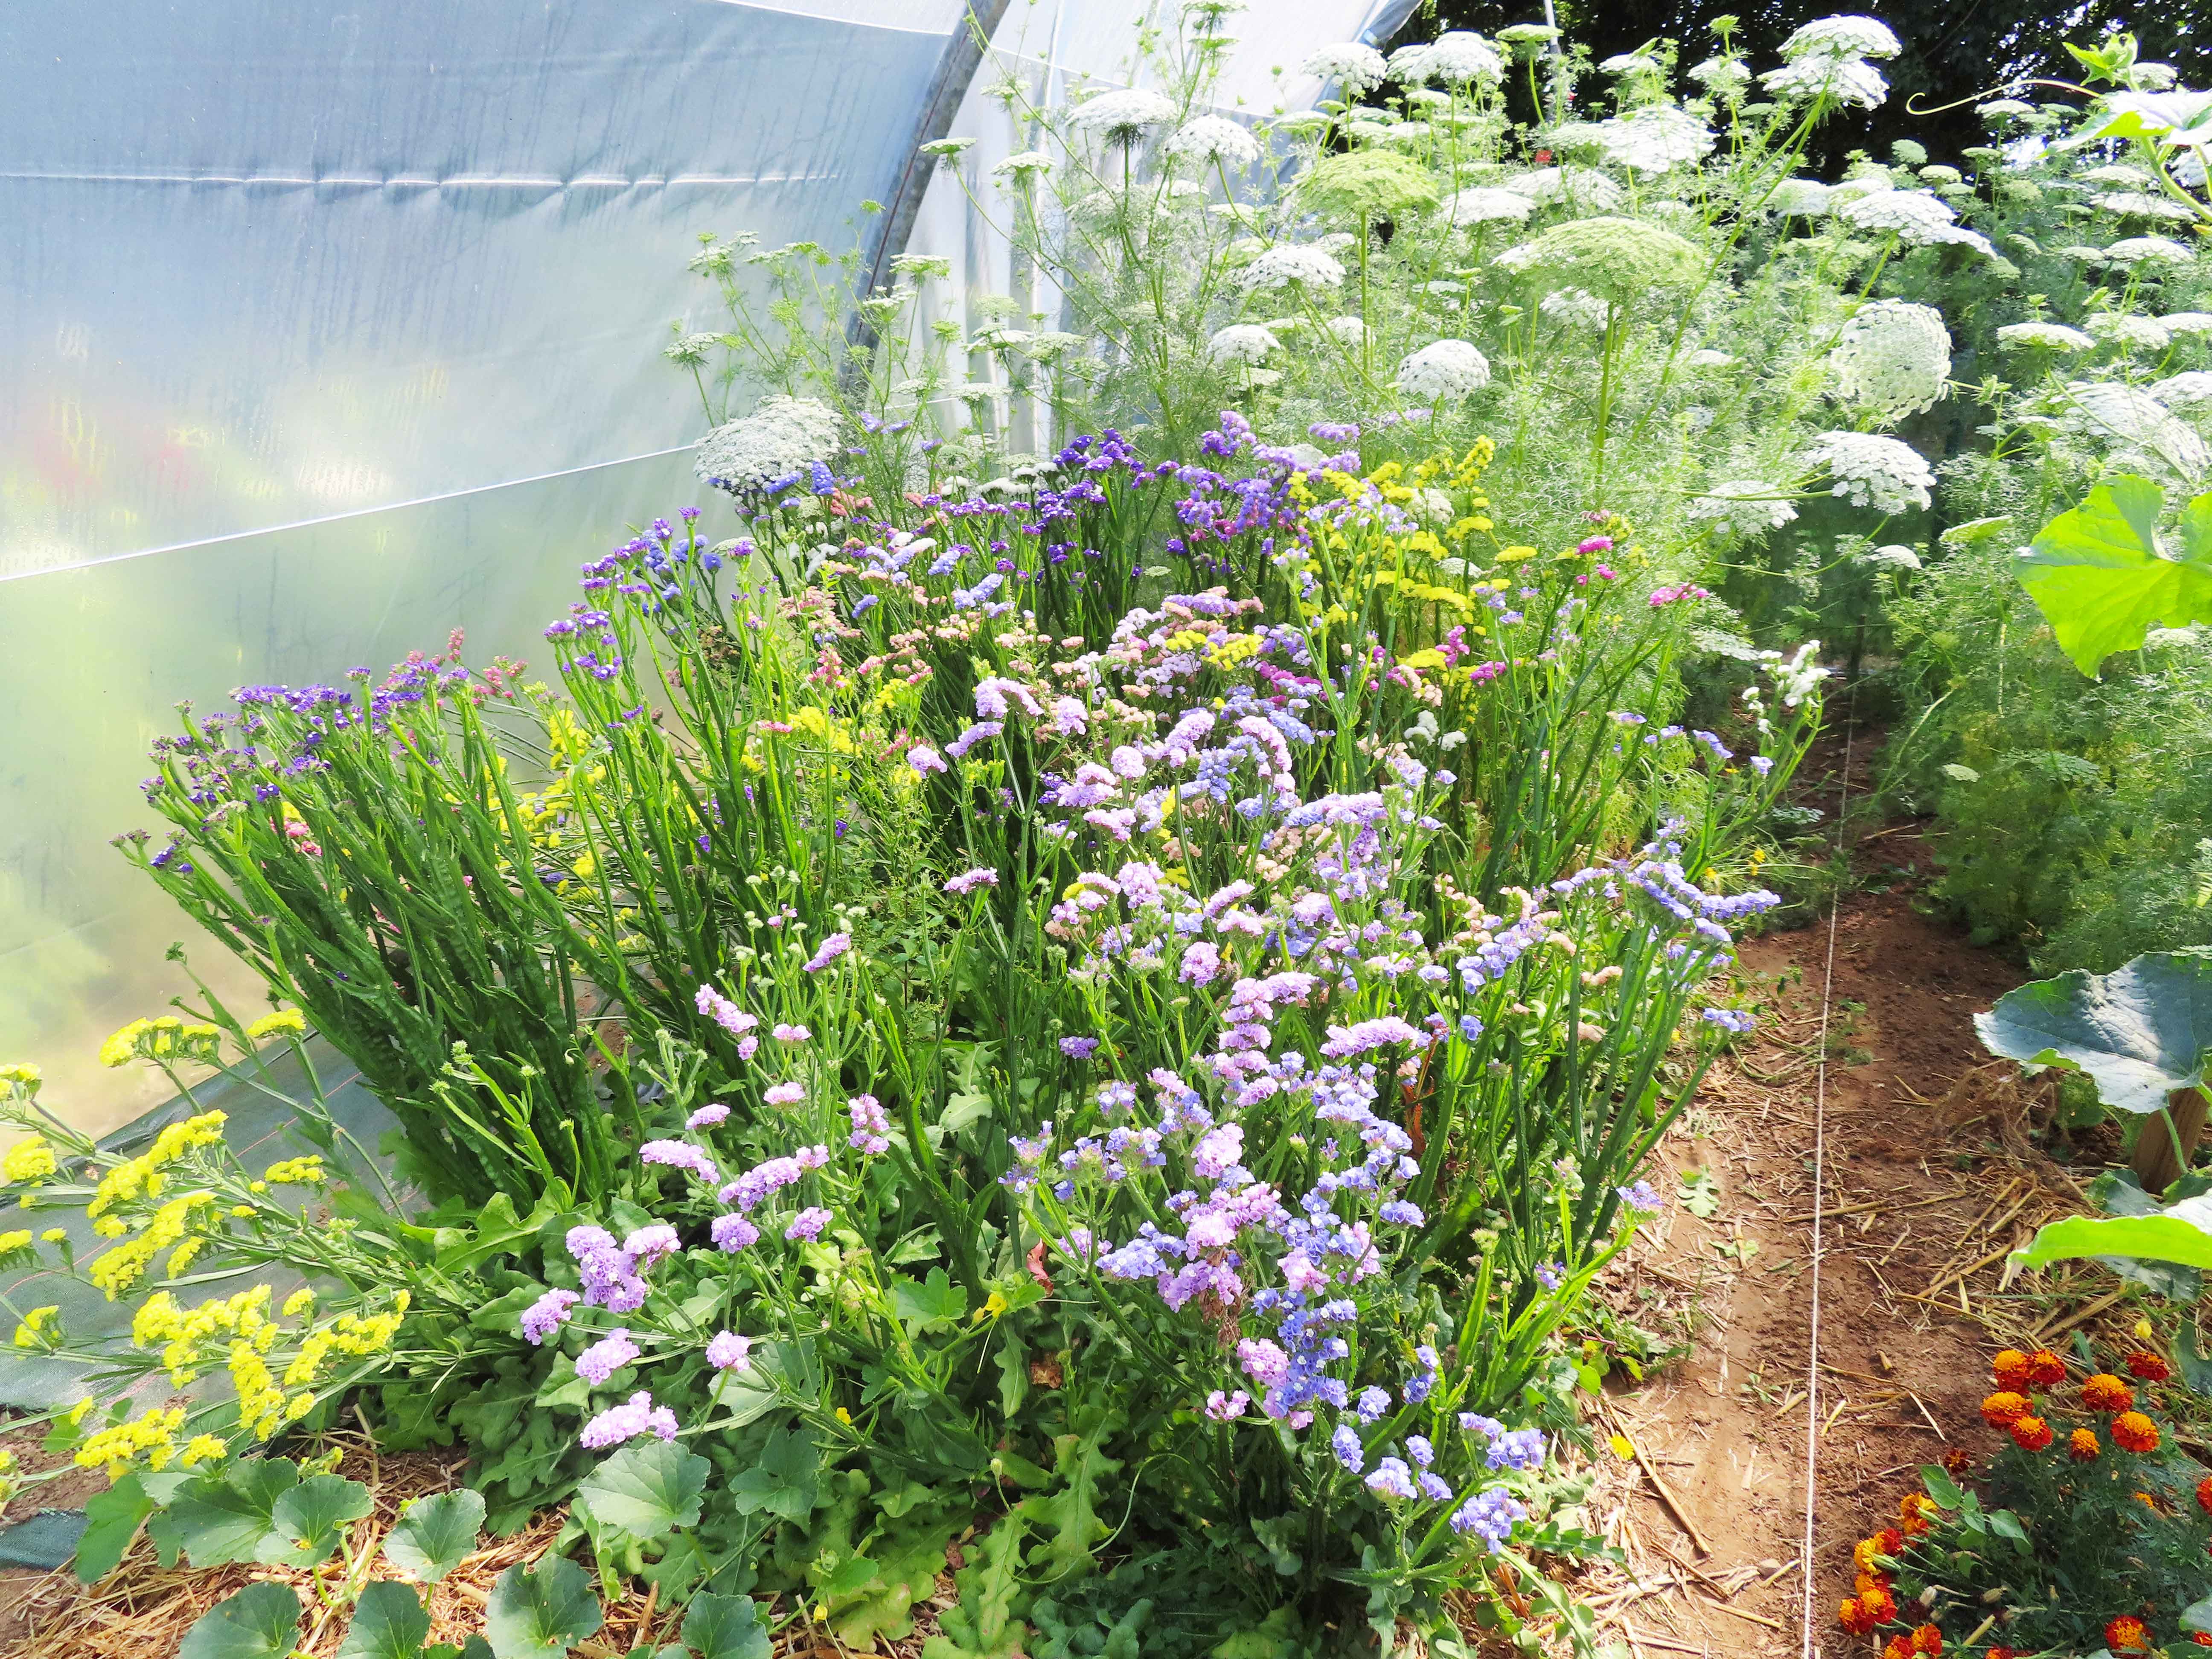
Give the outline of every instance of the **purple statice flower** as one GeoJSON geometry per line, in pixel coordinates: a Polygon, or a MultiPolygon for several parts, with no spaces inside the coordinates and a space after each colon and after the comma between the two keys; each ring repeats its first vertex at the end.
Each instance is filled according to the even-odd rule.
{"type": "Polygon", "coordinates": [[[1407,1437],[1406,1446],[1408,1456],[1419,1468],[1426,1469],[1431,1466],[1434,1457],[1432,1443],[1425,1437],[1415,1433],[1407,1437]]]}
{"type": "MultiPolygon", "coordinates": [[[[686,1170],[708,1184],[719,1183],[723,1177],[713,1158],[702,1149],[682,1140],[657,1139],[646,1142],[639,1147],[639,1161],[647,1164],[668,1166],[686,1170]]],[[[727,1116],[727,1108],[707,1108],[727,1116]]]]}
{"type": "Polygon", "coordinates": [[[1290,1372],[1291,1358],[1279,1345],[1270,1339],[1241,1339],[1236,1346],[1239,1363],[1245,1374],[1263,1388],[1272,1388],[1282,1382],[1290,1372]]]}
{"type": "Polygon", "coordinates": [[[1178,977],[1182,981],[1202,986],[1211,983],[1221,972],[1220,948],[1212,941],[1195,940],[1185,948],[1181,959],[1178,977]]]}
{"type": "Polygon", "coordinates": [[[787,1241],[815,1241],[832,1218],[831,1212],[821,1206],[811,1206],[800,1211],[786,1229],[784,1236],[787,1241]]]}
{"type": "Polygon", "coordinates": [[[734,1254],[757,1242],[759,1237],[758,1229],[742,1214],[726,1213],[714,1218],[710,1226],[710,1237],[714,1245],[726,1253],[734,1254]]]}
{"type": "Polygon", "coordinates": [[[1364,1449],[1358,1432],[1348,1425],[1340,1425],[1331,1435],[1330,1449],[1341,1466],[1354,1474],[1359,1474],[1364,1467],[1364,1449]]]}
{"type": "Polygon", "coordinates": [[[998,737],[1004,730],[1003,722],[997,720],[983,720],[969,726],[946,746],[946,752],[956,758],[964,759],[970,749],[979,743],[998,737]]]}
{"type": "Polygon", "coordinates": [[[1502,1487],[1492,1487],[1476,1494],[1449,1518],[1452,1529],[1462,1535],[1473,1534],[1481,1538],[1486,1548],[1493,1553],[1504,1546],[1515,1525],[1527,1517],[1527,1509],[1502,1487]]]}
{"type": "Polygon", "coordinates": [[[696,990],[695,1004],[700,1014],[712,1019],[732,1036],[742,1036],[759,1023],[756,1017],[744,1012],[732,1001],[709,985],[702,985],[696,990]]]}
{"type": "Polygon", "coordinates": [[[1328,1039],[1322,1047],[1322,1054],[1331,1059],[1347,1059],[1389,1047],[1404,1045],[1418,1048],[1426,1047],[1430,1040],[1428,1034],[1397,1016],[1386,1016],[1358,1022],[1349,1027],[1330,1024],[1328,1039]]]}
{"type": "Polygon", "coordinates": [[[825,1167],[830,1158],[827,1145],[801,1149],[798,1154],[768,1159],[722,1188],[718,1194],[723,1202],[733,1204],[740,1213],[748,1213],[773,1193],[797,1182],[808,1170],[825,1167]]]}
{"type": "Polygon", "coordinates": [[[1216,1422],[1228,1422],[1242,1418],[1249,1403],[1249,1395],[1242,1389],[1226,1393],[1217,1389],[1209,1395],[1205,1405],[1206,1417],[1216,1422]]]}
{"type": "Polygon", "coordinates": [[[1421,1226],[1425,1219],[1424,1212],[1416,1205],[1405,1200],[1390,1200],[1382,1205],[1377,1212],[1379,1220],[1391,1224],[1411,1227],[1421,1226]]]}
{"type": "Polygon", "coordinates": [[[1459,1018],[1458,1028],[1463,1039],[1471,1043],[1476,1042],[1482,1034],[1484,1028],[1481,1019],[1472,1014],[1464,1014],[1459,1018]]]}
{"type": "Polygon", "coordinates": [[[852,1127],[848,1145],[868,1156],[878,1155],[889,1150],[890,1126],[884,1108],[872,1094],[861,1094],[848,1101],[848,1117],[852,1127]]]}
{"type": "Polygon", "coordinates": [[[1715,1007],[1709,1007],[1702,1011],[1701,1018],[1705,1022],[1733,1033],[1740,1034],[1749,1031],[1756,1024],[1755,1015],[1748,1012],[1715,1007]]]}
{"type": "Polygon", "coordinates": [[[750,1369],[749,1352],[752,1339],[724,1329],[717,1333],[706,1345],[705,1358],[711,1367],[720,1371],[744,1370],[750,1369]]]}
{"type": "Polygon", "coordinates": [[[1408,1404],[1419,1404],[1425,1401],[1432,1391],[1437,1377],[1439,1364],[1438,1356],[1433,1346],[1425,1344],[1415,1348],[1415,1357],[1421,1369],[1404,1384],[1403,1391],[1408,1404]]]}
{"type": "Polygon", "coordinates": [[[605,1449],[649,1433],[665,1442],[675,1439],[678,1427],[672,1410],[654,1405],[649,1391],[639,1390],[626,1401],[600,1413],[586,1424],[577,1443],[585,1449],[605,1449]]]}
{"type": "Polygon", "coordinates": [[[927,777],[931,774],[949,771],[948,766],[935,750],[927,745],[918,745],[909,750],[906,757],[908,763],[919,776],[927,777]]]}
{"type": "Polygon", "coordinates": [[[635,1271],[636,1262],[604,1228],[586,1224],[570,1229],[565,1238],[566,1248],[577,1264],[582,1285],[582,1298],[587,1304],[605,1306],[617,1314],[634,1311],[644,1304],[647,1287],[635,1271]]]}
{"type": "Polygon", "coordinates": [[[1764,777],[1770,774],[1775,763],[1772,758],[1763,755],[1752,757],[1748,763],[1759,776],[1764,777]]]}
{"type": "Polygon", "coordinates": [[[1617,1188],[1618,1197],[1631,1209],[1648,1213],[1658,1213],[1663,1207],[1665,1201],[1648,1181],[1639,1180],[1632,1186],[1617,1188]]]}
{"type": "Polygon", "coordinates": [[[811,1039],[811,1030],[802,1024],[778,1023],[772,1029],[771,1033],[778,1041],[787,1043],[803,1043],[811,1039]]]}
{"type": "Polygon", "coordinates": [[[822,971],[850,950],[852,942],[848,933],[841,931],[831,934],[824,939],[817,951],[804,965],[804,971],[811,974],[822,971]]]}
{"type": "Polygon", "coordinates": [[[588,1346],[576,1358],[576,1372],[594,1386],[604,1384],[614,1371],[638,1358],[641,1351],[630,1339],[628,1328],[617,1327],[598,1342],[588,1346]]]}
{"type": "Polygon", "coordinates": [[[1357,1398],[1356,1411],[1362,1425],[1370,1425],[1389,1413],[1392,1399],[1387,1390],[1376,1386],[1370,1386],[1362,1389],[1357,1398]]]}
{"type": "Polygon", "coordinates": [[[1454,1496],[1452,1487],[1431,1470],[1424,1470],[1418,1475],[1418,1484],[1424,1496],[1431,1501],[1441,1503],[1449,1503],[1454,1496]]]}
{"type": "Polygon", "coordinates": [[[1559,1286],[1563,1278],[1563,1264],[1556,1262],[1539,1263],[1534,1271],[1535,1275],[1546,1291],[1555,1291],[1559,1286]]]}
{"type": "Polygon", "coordinates": [[[1488,1443],[1485,1459],[1489,1468],[1521,1470],[1534,1468],[1543,1461],[1546,1445],[1541,1432],[1535,1430],[1507,1430],[1498,1419],[1471,1413],[1462,1413],[1458,1419],[1462,1429],[1480,1435],[1488,1443]]]}
{"type": "Polygon", "coordinates": [[[1065,1056],[1079,1060],[1089,1059],[1100,1045],[1099,1038],[1085,1036],[1062,1037],[1059,1042],[1060,1050],[1065,1056]]]}
{"type": "Polygon", "coordinates": [[[522,1313],[520,1322],[520,1334],[534,1346],[542,1345],[567,1322],[571,1310],[580,1299],[577,1292],[562,1289],[553,1289],[547,1291],[522,1313]]]}
{"type": "Polygon", "coordinates": [[[1370,1490],[1388,1499],[1411,1500],[1415,1495],[1411,1470],[1403,1460],[1395,1456],[1387,1456],[1379,1460],[1372,1472],[1367,1475],[1364,1483],[1370,1490]]]}
{"type": "Polygon", "coordinates": [[[943,885],[943,891],[964,896],[981,887],[996,888],[999,879],[997,871],[986,867],[976,867],[948,879],[943,885]]]}
{"type": "Polygon", "coordinates": [[[805,1098],[804,1085],[795,1081],[787,1081],[771,1086],[764,1091],[763,1099],[771,1105],[787,1106],[798,1104],[805,1098]]]}
{"type": "MultiPolygon", "coordinates": [[[[696,1130],[716,1127],[726,1121],[732,1109],[726,1104],[711,1103],[694,1110],[686,1120],[686,1127],[696,1130]]],[[[719,1176],[711,1178],[719,1181],[719,1176]]]]}
{"type": "Polygon", "coordinates": [[[1241,1124],[1225,1123],[1209,1130],[1193,1146],[1191,1154],[1193,1168],[1202,1179],[1219,1182],[1230,1170],[1239,1167],[1243,1150],[1244,1132],[1241,1124]]]}
{"type": "Polygon", "coordinates": [[[648,1267],[678,1251],[681,1243],[674,1226],[665,1224],[653,1224],[632,1231],[623,1241],[623,1248],[641,1268],[648,1267]]]}

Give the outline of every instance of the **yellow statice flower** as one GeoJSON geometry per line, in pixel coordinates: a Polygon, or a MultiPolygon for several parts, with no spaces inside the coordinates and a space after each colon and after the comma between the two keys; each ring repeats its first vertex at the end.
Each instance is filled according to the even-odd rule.
{"type": "Polygon", "coordinates": [[[151,1021],[141,1018],[130,1023],[110,1036],[102,1044],[97,1054],[101,1066],[111,1069],[122,1066],[136,1056],[138,1038],[151,1029],[151,1021]]]}
{"type": "Polygon", "coordinates": [[[247,1037],[257,1042],[281,1033],[297,1035],[304,1032],[306,1021],[303,1013],[296,1009],[285,1009],[273,1012],[255,1021],[246,1028],[247,1037]]]}
{"type": "Polygon", "coordinates": [[[24,1090],[35,1092],[40,1082],[43,1073],[37,1065],[25,1060],[0,1066],[0,1085],[21,1086],[24,1090]]]}
{"type": "Polygon", "coordinates": [[[86,1212],[96,1219],[118,1205],[158,1194],[162,1183],[161,1169],[192,1149],[220,1143],[226,1114],[216,1111],[196,1115],[162,1129],[148,1152],[114,1167],[104,1176],[86,1212]]]}
{"type": "Polygon", "coordinates": [[[303,1157],[283,1160],[270,1164],[264,1173],[263,1181],[270,1185],[298,1184],[304,1185],[320,1185],[328,1179],[322,1158],[318,1154],[303,1157]]]}
{"type": "Polygon", "coordinates": [[[112,1301],[141,1279],[155,1255],[182,1242],[190,1228],[194,1210],[216,1206],[217,1201],[212,1194],[195,1193],[163,1203],[136,1237],[126,1240],[94,1261],[87,1269],[88,1278],[112,1301]]]}
{"type": "Polygon", "coordinates": [[[228,1446],[220,1437],[212,1435],[202,1434],[191,1437],[177,1460],[185,1468],[196,1468],[204,1464],[220,1462],[228,1455],[228,1446]]]}
{"type": "Polygon", "coordinates": [[[58,1160],[52,1146],[42,1136],[33,1133],[9,1148],[0,1162],[0,1176],[11,1184],[37,1184],[52,1176],[58,1170],[58,1160]]]}
{"type": "Polygon", "coordinates": [[[237,1397],[240,1420],[257,1439],[267,1439],[284,1423],[285,1397],[264,1359],[250,1342],[240,1341],[231,1344],[228,1368],[237,1397]]]}
{"type": "Polygon", "coordinates": [[[81,1468],[104,1468],[111,1480],[119,1479],[143,1455],[149,1468],[158,1471],[166,1467],[176,1453],[174,1435],[184,1425],[185,1412],[180,1407],[151,1409],[137,1419],[94,1432],[75,1455],[74,1462],[81,1468]]]}
{"type": "Polygon", "coordinates": [[[14,1334],[14,1346],[25,1349],[45,1348],[59,1339],[59,1309],[58,1304],[33,1309],[20,1322],[14,1334]]]}
{"type": "Polygon", "coordinates": [[[285,1317],[295,1317],[313,1311],[316,1297],[314,1291],[311,1287],[302,1286],[292,1293],[283,1304],[280,1312],[285,1317]]]}

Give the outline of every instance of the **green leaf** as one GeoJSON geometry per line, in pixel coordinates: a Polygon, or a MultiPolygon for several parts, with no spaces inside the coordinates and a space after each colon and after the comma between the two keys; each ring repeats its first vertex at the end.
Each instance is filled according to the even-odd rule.
{"type": "Polygon", "coordinates": [[[1944,1469],[1936,1465],[1922,1466],[1921,1472],[1928,1495],[1941,1507],[1947,1510],[1956,1510],[1962,1507],[1963,1494],[1944,1469]]]}
{"type": "Polygon", "coordinates": [[[2020,580],[2052,627],[2057,643],[2082,673],[2095,678],[2101,659],[2112,652],[2139,648],[2152,625],[2181,626],[2212,618],[2212,498],[2199,495],[2184,516],[2184,554],[2169,558],[2160,546],[2155,529],[2165,500],[2159,484],[2147,478],[2127,475],[2093,489],[2083,503],[2053,520],[2015,562],[2020,580]]]}
{"type": "Polygon", "coordinates": [[[356,1602],[349,1632],[337,1650],[336,1659],[417,1659],[430,1631],[430,1618],[416,1592],[404,1584],[392,1580],[370,1584],[356,1602]]]}
{"type": "Polygon", "coordinates": [[[74,1560],[76,1574],[82,1583],[93,1583],[113,1571],[136,1536],[141,1524],[156,1506],[136,1475],[127,1474],[107,1489],[88,1500],[85,1506],[88,1523],[78,1540],[74,1560]]]}
{"type": "Polygon", "coordinates": [[[167,1564],[173,1564],[180,1549],[195,1569],[255,1560],[257,1552],[273,1528],[273,1510],[280,1497],[298,1483],[298,1467],[287,1459],[252,1459],[234,1465],[223,1476],[200,1479],[178,1492],[167,1507],[149,1521],[149,1530],[167,1564]]]}
{"type": "Polygon", "coordinates": [[[902,1276],[893,1279],[893,1296],[896,1314],[913,1335],[954,1327],[968,1310],[968,1295],[965,1288],[953,1285],[944,1267],[933,1268],[923,1283],[902,1276]]]}
{"type": "Polygon", "coordinates": [[[1066,1434],[1055,1439],[1055,1472],[1066,1484],[1058,1491],[1023,1499],[1018,1510],[1039,1532],[1050,1534],[1035,1559],[1047,1581],[1056,1581],[1088,1572],[1093,1565],[1095,1547],[1109,1534],[1111,1528],[1097,1510],[1097,1488],[1102,1479],[1118,1471],[1122,1464],[1104,1456],[1097,1437],[1066,1434]]]}
{"type": "Polygon", "coordinates": [[[2183,1629],[2192,1632],[2212,1632],[2212,1595],[2208,1595],[2186,1608],[2179,1616],[2179,1622],[2183,1629]]]}
{"type": "Polygon", "coordinates": [[[703,1659],[769,1659],[771,1647],[768,1631],[759,1621],[757,1605],[750,1596],[721,1595],[709,1592],[694,1597],[685,1613],[681,1632],[684,1641],[703,1659]]]}
{"type": "Polygon", "coordinates": [[[2172,1346],[2183,1383],[2191,1392],[2202,1395],[2212,1395],[2212,1358],[2203,1354],[2197,1329],[2193,1322],[2185,1322],[2175,1336],[2172,1346]]]}
{"type": "Polygon", "coordinates": [[[289,1652],[302,1609],[297,1595],[287,1585],[266,1582],[253,1583],[211,1608],[193,1625],[177,1650],[177,1659],[275,1659],[289,1652]]]}
{"type": "Polygon", "coordinates": [[[657,1539],[675,1529],[694,1526],[701,1515],[705,1483],[711,1468],[708,1460],[672,1443],[654,1440],[623,1447],[581,1480],[575,1504],[590,1525],[642,1542],[657,1539]]]}
{"type": "Polygon", "coordinates": [[[2135,1257],[2203,1268],[2212,1267],[2212,1196],[2182,1200],[2155,1217],[2069,1218],[2041,1227],[2027,1248],[2011,1259],[2023,1267],[2039,1267],[2057,1260],[2086,1257],[2135,1257]]]}
{"type": "Polygon", "coordinates": [[[472,1552],[485,1516],[485,1502],[480,1492],[463,1488],[413,1500],[406,1506],[383,1546],[386,1558],[415,1582],[435,1583],[449,1574],[472,1552]]]}
{"type": "Polygon", "coordinates": [[[1702,1168],[1683,1171],[1679,1179],[1678,1196],[1685,1208],[1698,1218],[1710,1218],[1717,1213],[1720,1201],[1720,1187],[1711,1171],[1702,1168]]]}
{"type": "Polygon", "coordinates": [[[2109,975],[2094,975],[2079,969],[2022,987],[2001,998],[1992,1010],[1975,1016],[1976,1030],[1990,1052],[2015,1060],[2032,1071],[2054,1066],[2081,1071],[2090,1078],[2106,1106],[2138,1114],[2159,1113],[2173,1091],[2205,1084],[2207,1058],[2212,1058],[2212,951],[2198,949],[2142,955],[2109,975]]]}
{"type": "Polygon", "coordinates": [[[509,1567],[496,1579],[487,1606],[485,1633],[495,1659],[562,1659],[570,1649],[599,1631],[604,1619],[588,1576],[576,1564],[558,1557],[542,1558],[532,1571],[520,1565],[509,1567]]]}
{"type": "Polygon", "coordinates": [[[1019,1508],[1004,1516],[981,1542],[969,1565],[954,1576],[959,1595],[957,1604],[939,1614],[940,1634],[928,1638],[922,1650],[922,1659],[1013,1659],[1023,1651],[1028,1631],[1018,1617],[1023,1596],[1020,1572],[1024,1517],[1019,1508]]]}
{"type": "Polygon", "coordinates": [[[344,1527],[370,1513],[374,1500],[364,1485],[334,1474],[317,1474],[281,1493],[273,1505],[270,1530],[256,1549],[254,1559],[262,1564],[303,1568],[318,1565],[336,1549],[344,1527]]]}
{"type": "Polygon", "coordinates": [[[729,1504],[740,1515],[764,1511],[793,1522],[802,1521],[816,1506],[820,1456],[811,1438],[780,1427],[772,1432],[757,1465],[740,1473],[729,1486],[729,1504]]]}

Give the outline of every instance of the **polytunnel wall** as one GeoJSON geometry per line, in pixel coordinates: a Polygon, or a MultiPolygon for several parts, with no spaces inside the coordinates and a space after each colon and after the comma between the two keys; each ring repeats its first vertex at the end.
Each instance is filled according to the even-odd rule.
{"type": "MultiPolygon", "coordinates": [[[[118,831],[155,825],[136,790],[148,747],[185,698],[212,710],[240,684],[329,681],[466,632],[470,659],[535,655],[543,623],[568,604],[578,564],[656,514],[697,500],[687,450],[701,434],[696,392],[658,356],[673,319],[713,327],[709,293],[684,267],[701,230],[849,247],[879,224],[955,266],[930,302],[956,317],[975,295],[1002,291],[1007,251],[956,179],[916,166],[915,143],[945,131],[980,137],[961,163],[973,179],[1024,142],[980,88],[1007,67],[1054,100],[1083,78],[1121,83],[1140,23],[1174,21],[1166,0],[997,0],[988,58],[960,50],[966,0],[391,0],[374,8],[275,0],[116,0],[94,9],[33,0],[0,20],[0,64],[14,92],[0,114],[0,1059],[40,1062],[50,1109],[94,1131],[128,1120],[166,1090],[153,1073],[97,1067],[101,1037],[189,986],[162,953],[176,939],[225,994],[254,995],[244,975],[107,844],[118,831]]],[[[1242,16],[1218,95],[1224,112],[1256,116],[1319,91],[1291,70],[1316,44],[1388,33],[1413,0],[1262,0],[1242,16]]]]}

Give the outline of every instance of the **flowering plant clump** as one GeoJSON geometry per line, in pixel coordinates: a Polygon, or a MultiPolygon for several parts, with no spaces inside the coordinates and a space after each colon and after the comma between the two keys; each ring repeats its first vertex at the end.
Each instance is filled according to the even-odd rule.
{"type": "Polygon", "coordinates": [[[2160,1421],[2151,1391],[2171,1375],[2164,1357],[2141,1347],[2118,1356],[2112,1370],[2087,1371],[2049,1350],[2000,1352],[1992,1364],[1996,1389],[1982,1402],[1981,1416],[2008,1440],[1972,1486],[1963,1482],[1970,1462],[1961,1452],[1923,1470],[1924,1489],[1903,1499],[1899,1524],[1857,1544],[1853,1594],[1841,1602],[1838,1620],[1850,1634],[1872,1638],[1887,1659],[1941,1653],[1946,1645],[2017,1656],[2045,1651],[2150,1652],[2212,1637],[2199,1606],[2212,1584],[2212,1485],[2201,1467],[2172,1448],[2172,1428],[2160,1421]]]}

